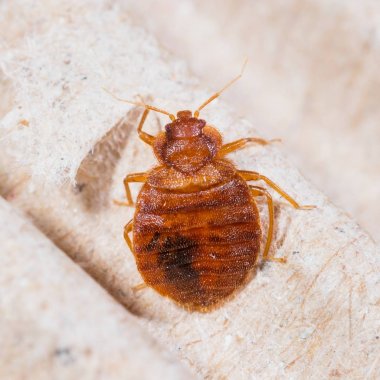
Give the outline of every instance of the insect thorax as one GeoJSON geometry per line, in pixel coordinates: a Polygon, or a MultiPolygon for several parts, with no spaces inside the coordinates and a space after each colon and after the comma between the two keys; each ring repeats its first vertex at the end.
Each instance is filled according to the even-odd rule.
{"type": "Polygon", "coordinates": [[[165,132],[160,134],[157,138],[154,144],[154,151],[160,162],[167,166],[172,167],[183,173],[194,173],[213,160],[221,144],[221,137],[218,131],[212,127],[206,126],[206,121],[191,116],[191,111],[180,111],[177,118],[173,122],[166,125],[165,132]]]}

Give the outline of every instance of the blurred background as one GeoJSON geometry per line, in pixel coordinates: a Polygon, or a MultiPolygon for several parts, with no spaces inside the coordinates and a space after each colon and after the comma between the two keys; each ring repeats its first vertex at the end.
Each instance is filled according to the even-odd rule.
{"type": "Polygon", "coordinates": [[[250,59],[243,78],[222,97],[244,117],[253,120],[260,135],[269,138],[281,137],[283,141],[282,148],[304,175],[336,204],[351,215],[375,240],[380,241],[378,222],[380,218],[380,25],[380,2],[369,0],[242,0],[208,1],[194,0],[146,0],[137,2],[120,1],[116,3],[129,19],[153,33],[164,47],[189,63],[190,68],[204,83],[205,88],[218,89],[239,72],[245,57],[250,59]]]}

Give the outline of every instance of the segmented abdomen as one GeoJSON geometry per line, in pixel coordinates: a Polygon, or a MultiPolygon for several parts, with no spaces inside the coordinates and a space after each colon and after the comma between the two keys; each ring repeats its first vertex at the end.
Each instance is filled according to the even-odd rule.
{"type": "Polygon", "coordinates": [[[255,263],[259,251],[261,232],[257,207],[250,195],[248,185],[237,175],[223,183],[202,191],[188,193],[162,189],[145,184],[139,194],[133,227],[133,247],[138,269],[146,283],[163,295],[171,298],[189,309],[206,310],[226,298],[244,283],[255,263]]]}

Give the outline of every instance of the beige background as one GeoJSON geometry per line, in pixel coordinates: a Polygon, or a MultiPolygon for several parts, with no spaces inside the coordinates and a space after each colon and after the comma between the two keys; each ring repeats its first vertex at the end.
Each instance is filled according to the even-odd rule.
{"type": "MultiPolygon", "coordinates": [[[[375,379],[380,370],[379,273],[379,248],[354,220],[372,220],[377,210],[374,195],[377,191],[378,160],[364,160],[362,153],[375,155],[376,135],[375,79],[376,28],[368,56],[344,54],[336,47],[345,42],[354,49],[363,41],[359,26],[375,25],[376,8],[369,11],[366,18],[349,2],[319,3],[272,2],[240,3],[215,7],[215,3],[165,2],[118,3],[102,1],[20,1],[0,3],[1,42],[0,177],[2,240],[0,282],[0,340],[10,342],[0,348],[0,367],[6,376],[22,380],[26,373],[35,378],[78,378],[78,374],[92,378],[153,378],[158,373],[179,378],[190,376],[207,379],[318,379],[322,378],[375,379]],[[201,115],[221,130],[227,142],[243,136],[284,137],[283,146],[251,147],[231,157],[239,168],[260,171],[282,186],[301,203],[318,205],[314,211],[296,211],[276,195],[276,232],[273,248],[278,256],[288,257],[287,265],[267,264],[257,270],[252,281],[224,306],[208,314],[188,313],[149,289],[136,293],[131,288],[142,280],[122,236],[123,226],[133,216],[133,209],[113,206],[111,200],[123,196],[122,179],[126,173],[150,169],[155,162],[152,152],[133,133],[142,110],[117,102],[101,90],[104,86],[125,97],[143,94],[156,104],[170,110],[196,106],[238,70],[245,54],[252,55],[244,79],[201,115]],[[346,67],[340,62],[359,61],[359,74],[345,81],[346,67]],[[335,28],[346,20],[348,28],[334,39],[335,28]],[[299,173],[298,167],[323,191],[319,191],[299,173]],[[359,108],[357,127],[347,127],[359,108]],[[343,207],[343,212],[333,206],[329,198],[343,207]],[[199,81],[188,68],[202,76],[199,81]]],[[[160,125],[152,114],[146,128],[154,134],[160,125]]],[[[264,204],[259,201],[264,229],[268,221],[264,204]]]]}

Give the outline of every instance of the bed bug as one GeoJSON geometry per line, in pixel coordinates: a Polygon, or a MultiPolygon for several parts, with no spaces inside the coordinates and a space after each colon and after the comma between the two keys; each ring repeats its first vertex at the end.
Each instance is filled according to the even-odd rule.
{"type": "Polygon", "coordinates": [[[222,137],[218,130],[208,125],[205,120],[199,118],[200,111],[240,77],[242,73],[204,102],[194,113],[188,110],[178,111],[176,116],[166,111],[146,104],[115,98],[145,108],[137,129],[140,138],[152,148],[160,165],[147,172],[130,174],[125,177],[124,182],[127,200],[126,205],[133,205],[129,184],[136,182],[144,183],[137,197],[134,218],[125,225],[124,237],[135,258],[138,269],[146,285],[189,310],[205,312],[215,308],[245,284],[258,260],[262,233],[259,214],[255,197],[266,197],[269,215],[269,223],[266,242],[262,256],[263,261],[285,262],[284,258],[277,258],[269,254],[273,235],[274,215],[273,201],[269,192],[261,186],[248,185],[247,181],[263,181],[280,194],[296,209],[308,209],[314,206],[301,206],[277,185],[268,178],[256,172],[237,169],[225,156],[230,153],[245,147],[249,142],[265,145],[271,142],[260,138],[243,138],[226,144],[222,144],[222,137]],[[165,131],[153,136],[143,131],[143,126],[150,110],[168,115],[171,122],[165,126],[165,131]]]}

